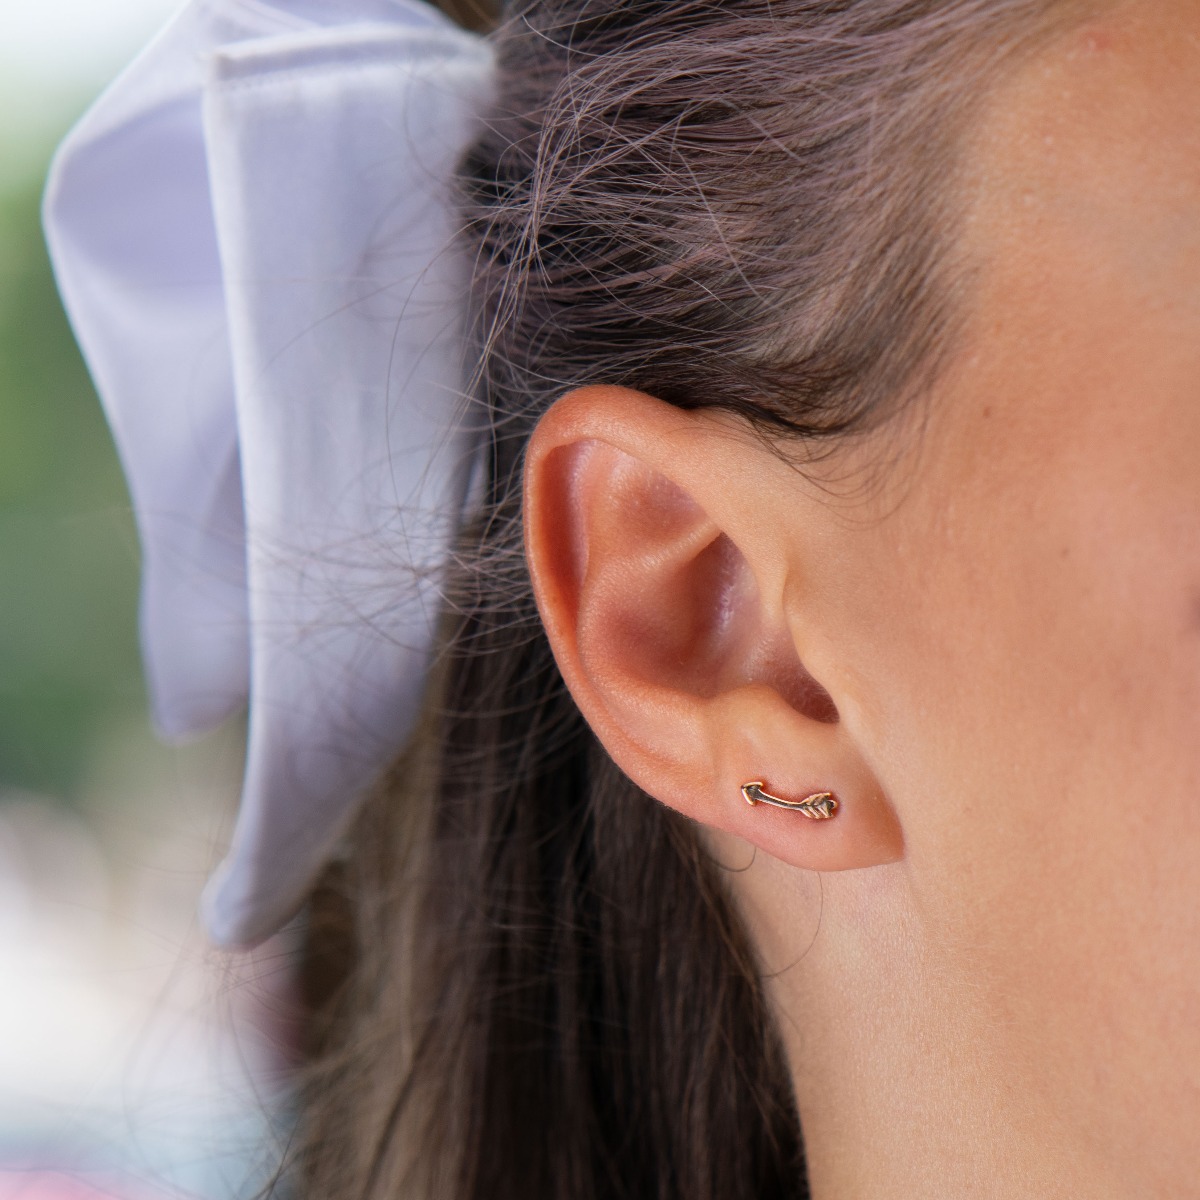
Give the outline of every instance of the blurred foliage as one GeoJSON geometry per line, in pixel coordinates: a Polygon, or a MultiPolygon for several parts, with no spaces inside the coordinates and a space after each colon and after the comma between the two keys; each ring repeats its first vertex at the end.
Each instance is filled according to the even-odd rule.
{"type": "Polygon", "coordinates": [[[91,747],[107,726],[145,707],[136,644],[137,545],[127,495],[106,423],[58,299],[41,233],[39,210],[47,154],[30,156],[31,166],[0,179],[0,788],[19,787],[71,799],[76,792],[91,747]]]}

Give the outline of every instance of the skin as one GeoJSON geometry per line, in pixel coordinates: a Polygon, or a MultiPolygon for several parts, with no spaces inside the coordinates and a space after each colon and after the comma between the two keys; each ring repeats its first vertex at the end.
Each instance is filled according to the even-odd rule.
{"type": "Polygon", "coordinates": [[[678,411],[648,396],[601,386],[566,395],[537,427],[526,472],[527,552],[543,617],[568,686],[618,764],[647,791],[701,823],[757,944],[792,1067],[816,1200],[904,1197],[1200,1197],[1200,286],[1200,5],[1193,0],[1135,0],[1055,44],[998,87],[969,141],[965,177],[970,207],[961,247],[978,272],[964,346],[924,408],[921,432],[896,426],[841,451],[826,480],[806,479],[722,414],[678,411]],[[744,804],[737,788],[752,778],[791,798],[830,787],[843,806],[827,823],[744,804]],[[828,486],[873,471],[871,488],[828,486]],[[828,721],[813,680],[837,709],[828,721]]]}

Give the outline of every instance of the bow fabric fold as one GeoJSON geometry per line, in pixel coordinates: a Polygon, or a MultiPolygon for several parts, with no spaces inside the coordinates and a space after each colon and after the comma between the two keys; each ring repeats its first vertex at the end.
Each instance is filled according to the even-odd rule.
{"type": "Polygon", "coordinates": [[[81,120],[56,155],[44,203],[47,237],[65,304],[103,401],[128,479],[143,551],[141,637],[155,722],[169,738],[202,733],[248,703],[248,745],[243,797],[229,854],[205,890],[204,917],[213,940],[226,946],[250,946],[295,913],[365,793],[408,740],[419,712],[441,603],[441,575],[481,454],[469,417],[463,337],[470,268],[458,244],[452,176],[489,103],[493,65],[489,45],[418,0],[328,0],[269,4],[247,0],[199,0],[189,5],[81,120]]]}

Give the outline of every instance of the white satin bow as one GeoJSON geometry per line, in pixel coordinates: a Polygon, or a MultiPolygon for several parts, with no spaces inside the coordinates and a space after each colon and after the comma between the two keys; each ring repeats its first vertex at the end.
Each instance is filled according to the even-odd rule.
{"type": "Polygon", "coordinates": [[[480,454],[465,417],[463,334],[467,265],[453,241],[457,218],[447,183],[491,93],[490,47],[416,0],[194,0],[86,114],[58,152],[48,187],[44,219],[60,288],[106,409],[128,477],[143,547],[142,640],[156,724],[172,738],[204,731],[249,702],[249,745],[242,803],[230,852],[206,890],[203,915],[220,945],[251,945],[295,912],[367,788],[408,739],[419,709],[440,602],[439,577],[480,454]]]}

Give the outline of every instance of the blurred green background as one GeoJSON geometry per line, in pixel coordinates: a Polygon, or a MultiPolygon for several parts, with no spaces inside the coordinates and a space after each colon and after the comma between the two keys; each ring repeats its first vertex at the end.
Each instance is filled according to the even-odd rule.
{"type": "Polygon", "coordinates": [[[0,0],[0,796],[32,793],[47,801],[76,808],[89,788],[89,775],[119,741],[126,761],[164,760],[149,734],[137,646],[138,551],[128,497],[104,418],[58,299],[43,239],[39,211],[46,172],[55,147],[80,114],[181,5],[178,0],[0,0]]]}
{"type": "Polygon", "coordinates": [[[105,738],[143,718],[145,707],[136,643],[137,544],[124,484],[104,418],[59,302],[40,229],[39,208],[45,168],[55,133],[38,129],[37,142],[10,145],[0,189],[0,790],[19,789],[70,802],[80,794],[90,755],[105,738]]]}

